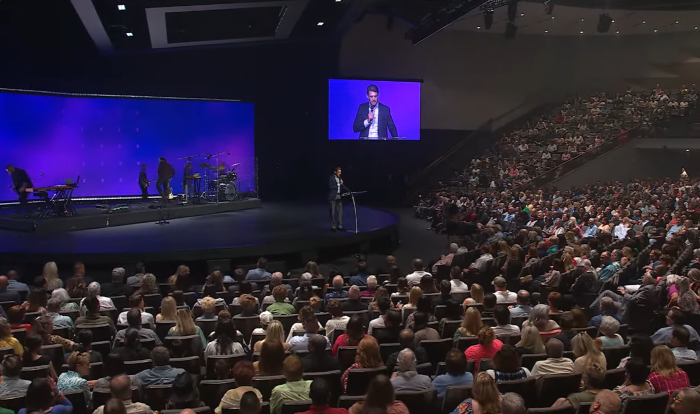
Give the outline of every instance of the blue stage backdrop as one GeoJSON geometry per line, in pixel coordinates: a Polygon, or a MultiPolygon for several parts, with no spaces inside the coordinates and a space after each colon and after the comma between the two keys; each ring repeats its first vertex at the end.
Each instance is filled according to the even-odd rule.
{"type": "MultiPolygon", "coordinates": [[[[0,93],[0,135],[2,166],[11,164],[26,170],[37,187],[64,183],[66,179],[75,179],[80,176],[79,188],[75,190],[74,197],[125,195],[139,195],[138,178],[141,164],[147,164],[149,179],[157,179],[158,158],[163,155],[177,171],[172,183],[174,193],[182,192],[184,161],[176,158],[194,155],[225,152],[230,152],[229,156],[220,157],[218,162],[241,163],[237,168],[240,182],[239,191],[255,191],[254,118],[254,107],[252,103],[169,99],[139,99],[8,93],[0,93]]],[[[198,165],[207,161],[201,158],[192,159],[193,172],[205,173],[198,165]]],[[[8,200],[17,197],[4,185],[0,200],[8,200]]],[[[151,194],[157,194],[154,181],[149,190],[151,194]]],[[[9,185],[11,181],[7,176],[4,181],[9,185]]]]}
{"type": "Polygon", "coordinates": [[[377,85],[379,92],[378,103],[388,106],[395,124],[399,139],[404,140],[420,140],[420,132],[421,83],[417,82],[329,79],[329,140],[358,140],[361,133],[353,131],[353,125],[361,104],[367,105],[367,110],[362,109],[364,118],[369,110],[367,95],[367,87],[371,84],[377,85]]]}

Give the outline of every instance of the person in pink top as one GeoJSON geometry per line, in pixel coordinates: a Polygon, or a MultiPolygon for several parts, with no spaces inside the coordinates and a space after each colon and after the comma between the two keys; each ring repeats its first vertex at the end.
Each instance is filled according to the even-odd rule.
{"type": "Polygon", "coordinates": [[[660,345],[655,347],[652,351],[651,356],[651,364],[652,366],[651,373],[647,379],[657,393],[666,392],[670,395],[675,391],[690,387],[689,378],[686,372],[681,369],[677,366],[676,360],[674,355],[670,348],[664,345],[660,345]]]}
{"type": "Polygon", "coordinates": [[[479,372],[479,364],[481,359],[490,359],[502,348],[503,344],[501,341],[495,338],[495,333],[491,327],[483,327],[478,334],[479,344],[470,347],[466,349],[465,354],[467,360],[475,360],[475,372],[479,372]]]}

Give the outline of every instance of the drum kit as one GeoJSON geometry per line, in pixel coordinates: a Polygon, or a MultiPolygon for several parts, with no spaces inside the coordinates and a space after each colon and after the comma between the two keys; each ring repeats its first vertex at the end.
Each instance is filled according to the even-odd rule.
{"type": "MultiPolygon", "coordinates": [[[[230,152],[223,152],[218,154],[195,155],[179,158],[187,161],[186,170],[186,185],[193,184],[194,193],[193,202],[200,203],[226,201],[233,201],[238,199],[238,189],[239,185],[238,176],[236,169],[241,163],[237,163],[219,162],[219,157],[230,156],[230,152]],[[187,169],[192,167],[192,158],[202,158],[206,161],[197,165],[204,170],[203,178],[199,173],[192,174],[187,176],[187,169]],[[203,191],[201,186],[202,178],[204,182],[203,191]]],[[[186,189],[185,194],[190,192],[186,189]]]]}
{"type": "Polygon", "coordinates": [[[207,172],[205,175],[205,189],[201,196],[201,200],[212,201],[235,201],[238,197],[238,176],[236,168],[241,163],[218,165],[214,165],[206,163],[200,163],[199,167],[204,168],[207,172]]]}

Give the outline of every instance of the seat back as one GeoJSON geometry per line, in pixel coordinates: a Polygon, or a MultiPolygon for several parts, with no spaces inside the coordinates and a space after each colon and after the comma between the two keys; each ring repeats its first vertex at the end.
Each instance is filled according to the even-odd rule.
{"type": "MultiPolygon", "coordinates": [[[[214,412],[213,409],[208,406],[203,406],[205,407],[191,408],[191,409],[194,413],[199,414],[211,414],[214,412]]],[[[183,411],[180,409],[172,409],[170,410],[162,410],[161,409],[160,414],[179,414],[183,411]]]]}
{"type": "Polygon", "coordinates": [[[521,357],[521,366],[528,369],[528,370],[532,370],[536,362],[539,361],[546,360],[548,355],[544,354],[526,354],[521,357]]]}
{"type": "Polygon", "coordinates": [[[471,398],[472,394],[472,386],[448,386],[445,392],[442,403],[442,413],[445,414],[449,413],[453,410],[463,401],[468,398],[471,398]]]}
{"type": "Polygon", "coordinates": [[[176,358],[170,358],[170,365],[175,368],[180,368],[197,377],[201,377],[201,373],[202,359],[198,356],[188,356],[190,357],[176,358]]]}
{"type": "Polygon", "coordinates": [[[92,350],[93,352],[97,352],[101,354],[103,360],[106,360],[107,356],[111,351],[112,347],[112,343],[109,341],[98,341],[92,343],[92,350]]]}
{"type": "Polygon", "coordinates": [[[178,347],[173,346],[175,341],[182,341],[182,347],[181,352],[184,352],[183,356],[199,356],[203,353],[202,344],[199,335],[191,335],[187,336],[167,336],[163,341],[165,346],[172,351],[178,347]]]}
{"type": "Polygon", "coordinates": [[[41,355],[45,355],[50,356],[55,370],[59,370],[65,362],[65,356],[63,346],[60,344],[53,344],[51,345],[43,345],[39,352],[41,355]]]}
{"type": "Polygon", "coordinates": [[[14,354],[14,348],[9,347],[7,348],[0,348],[0,361],[5,355],[9,355],[14,354]]]}
{"type": "Polygon", "coordinates": [[[576,414],[589,414],[591,407],[592,403],[586,402],[581,402],[580,404],[579,402],[579,407],[577,411],[576,410],[576,414]]]}
{"type": "Polygon", "coordinates": [[[107,316],[112,320],[115,325],[117,324],[118,317],[120,310],[119,310],[115,308],[113,309],[100,309],[99,313],[103,316],[107,316]]]}
{"type": "Polygon", "coordinates": [[[349,371],[348,374],[346,394],[349,395],[363,395],[365,394],[370,383],[375,376],[386,374],[386,368],[382,366],[383,367],[372,368],[354,369],[349,371]]]}
{"type": "Polygon", "coordinates": [[[26,407],[26,397],[25,395],[17,397],[0,399],[0,406],[11,410],[16,413],[21,409],[26,407]]]}
{"type": "Polygon", "coordinates": [[[618,386],[624,384],[626,377],[626,372],[624,368],[617,369],[611,369],[606,371],[605,380],[603,388],[606,389],[613,389],[618,386]]]}
{"type": "Polygon", "coordinates": [[[434,388],[430,388],[422,391],[405,391],[397,392],[395,396],[396,399],[402,402],[408,407],[411,414],[421,414],[430,412],[433,408],[433,404],[437,397],[437,390],[434,388]]]}
{"type": "Polygon", "coordinates": [[[195,321],[195,324],[200,327],[200,328],[206,337],[208,338],[211,333],[216,329],[216,327],[218,320],[205,320],[199,319],[195,321]]]}
{"type": "Polygon", "coordinates": [[[224,395],[228,390],[236,388],[236,384],[234,379],[229,379],[221,380],[212,379],[201,381],[199,385],[200,400],[210,407],[218,407],[224,395]]]}
{"type": "Polygon", "coordinates": [[[206,379],[216,379],[215,367],[217,362],[221,360],[225,361],[230,369],[238,362],[247,359],[247,357],[244,353],[240,355],[215,355],[207,356],[206,361],[206,379]]]}
{"type": "Polygon", "coordinates": [[[340,380],[342,375],[342,371],[336,370],[334,371],[316,372],[308,373],[304,373],[304,380],[313,380],[317,378],[323,378],[329,386],[331,392],[330,405],[334,407],[341,392],[341,384],[340,380]]]}
{"type": "Polygon", "coordinates": [[[577,374],[561,374],[544,376],[539,384],[538,395],[536,405],[538,407],[549,407],[559,398],[579,391],[581,384],[581,374],[577,374]]]}
{"type": "Polygon", "coordinates": [[[125,370],[128,375],[135,375],[145,370],[153,368],[153,363],[151,359],[147,359],[145,360],[124,361],[125,370]]]}
{"type": "Polygon", "coordinates": [[[452,339],[456,330],[461,326],[462,320],[447,320],[443,325],[442,331],[440,333],[442,338],[448,339],[446,338],[452,339]]]}
{"type": "Polygon", "coordinates": [[[621,414],[627,414],[641,413],[650,414],[664,414],[669,400],[669,395],[665,392],[655,394],[646,396],[638,396],[628,397],[622,409],[621,414]]]}
{"type": "Polygon", "coordinates": [[[128,300],[126,296],[122,295],[118,296],[111,296],[110,298],[112,301],[116,309],[123,309],[128,308],[128,300]]]}
{"type": "Polygon", "coordinates": [[[163,297],[159,292],[154,294],[147,294],[143,296],[144,304],[145,307],[153,307],[156,314],[160,313],[161,306],[163,297]]]}
{"type": "Polygon", "coordinates": [[[73,414],[88,414],[87,406],[87,402],[83,393],[82,390],[76,389],[74,390],[68,390],[62,392],[63,396],[70,401],[73,407],[73,414]]]}
{"type": "Polygon", "coordinates": [[[27,330],[25,329],[12,329],[11,332],[12,332],[12,336],[15,338],[24,346],[26,339],[27,334],[27,330]]]}
{"type": "Polygon", "coordinates": [[[331,345],[334,345],[336,341],[341,335],[346,333],[346,330],[343,328],[336,328],[333,330],[333,334],[331,338],[329,338],[331,345]]]}
{"type": "Polygon", "coordinates": [[[164,341],[170,329],[176,325],[175,321],[159,321],[161,322],[156,322],[155,331],[158,336],[161,340],[162,341],[164,341]]]}
{"type": "Polygon", "coordinates": [[[695,387],[700,386],[700,360],[689,362],[684,362],[678,363],[678,366],[685,371],[689,378],[690,384],[695,387]]]}
{"type": "Polygon", "coordinates": [[[250,349],[252,350],[257,342],[263,341],[265,339],[266,335],[265,333],[255,333],[250,336],[250,349]]]}
{"type": "Polygon", "coordinates": [[[395,352],[399,352],[404,348],[398,343],[384,343],[380,345],[380,354],[382,361],[386,364],[389,356],[395,352]]]}
{"type": "Polygon", "coordinates": [[[309,410],[311,405],[311,401],[287,401],[282,404],[281,414],[294,414],[304,412],[309,410]]]}
{"type": "Polygon", "coordinates": [[[278,375],[274,376],[257,376],[252,379],[252,386],[262,393],[263,401],[269,401],[271,396],[272,389],[278,385],[284,384],[286,381],[284,375],[278,375]]]}
{"type": "Polygon", "coordinates": [[[468,348],[471,346],[479,344],[478,337],[460,337],[457,342],[457,349],[458,349],[463,352],[468,348]]]}
{"type": "Polygon", "coordinates": [[[90,372],[89,376],[89,380],[97,380],[104,377],[105,368],[103,363],[101,362],[97,362],[89,364],[90,372]]]}
{"type": "Polygon", "coordinates": [[[434,366],[432,367],[437,367],[437,364],[444,361],[447,354],[453,347],[454,342],[450,337],[445,339],[435,340],[424,340],[419,342],[419,346],[424,348],[428,356],[428,360],[434,366]]]}
{"type": "Polygon", "coordinates": [[[44,378],[48,376],[50,372],[48,364],[43,366],[27,367],[22,368],[20,375],[21,380],[22,379],[31,381],[36,378],[44,378]]]}
{"type": "Polygon", "coordinates": [[[153,411],[161,411],[165,409],[167,402],[172,391],[172,384],[165,385],[151,385],[146,388],[146,401],[153,411]]]}
{"type": "Polygon", "coordinates": [[[343,371],[349,368],[353,364],[354,364],[358,346],[349,346],[345,347],[338,347],[338,357],[343,371]]]}
{"type": "Polygon", "coordinates": [[[72,319],[73,323],[80,315],[80,314],[79,310],[70,310],[66,311],[60,311],[59,314],[64,316],[68,316],[72,319]]]}
{"type": "Polygon", "coordinates": [[[513,346],[515,346],[521,339],[521,335],[498,335],[497,337],[503,344],[507,344],[513,346]]]}
{"type": "Polygon", "coordinates": [[[503,381],[497,383],[498,390],[503,394],[510,392],[514,392],[520,395],[524,399],[526,408],[534,405],[535,402],[537,378],[533,377],[511,381],[503,381]]]}
{"type": "Polygon", "coordinates": [[[281,323],[284,329],[285,335],[289,335],[291,328],[294,324],[294,323],[298,322],[298,314],[294,314],[290,315],[275,315],[273,318],[281,323]]]}
{"type": "Polygon", "coordinates": [[[526,414],[574,414],[574,410],[572,406],[568,405],[563,405],[563,406],[543,408],[531,408],[526,411],[526,414]]]}
{"type": "Polygon", "coordinates": [[[112,341],[112,333],[111,328],[109,324],[89,325],[84,325],[82,324],[75,327],[76,332],[76,336],[81,330],[86,329],[91,330],[93,337],[93,342],[100,341],[112,341]]]}
{"type": "Polygon", "coordinates": [[[70,331],[68,327],[54,327],[53,330],[53,334],[62,337],[62,338],[71,339],[70,331]]]}
{"type": "Polygon", "coordinates": [[[618,367],[621,360],[629,355],[630,351],[630,346],[628,345],[617,347],[612,347],[602,348],[601,350],[606,357],[607,369],[614,369],[618,367]]]}
{"type": "MultiPolygon", "coordinates": [[[[226,407],[222,408],[222,414],[240,414],[240,411],[239,407],[226,407]]],[[[270,407],[269,402],[263,402],[261,405],[261,409],[260,414],[270,414],[270,407]]]]}

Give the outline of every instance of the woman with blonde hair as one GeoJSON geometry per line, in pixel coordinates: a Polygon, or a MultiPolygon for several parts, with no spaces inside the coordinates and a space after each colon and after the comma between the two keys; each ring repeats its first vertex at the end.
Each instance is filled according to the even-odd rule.
{"type": "Polygon", "coordinates": [[[463,307],[467,308],[467,305],[475,304],[479,304],[483,303],[484,295],[484,291],[482,286],[476,283],[471,285],[470,293],[470,297],[464,300],[463,307]]]}
{"type": "Polygon", "coordinates": [[[465,313],[461,326],[456,330],[452,340],[456,341],[462,337],[473,337],[477,336],[483,325],[480,312],[476,307],[469,307],[465,313]]]}
{"type": "Polygon", "coordinates": [[[690,387],[689,378],[685,371],[679,368],[674,355],[670,348],[665,345],[659,345],[652,350],[651,357],[651,373],[648,378],[656,393],[666,392],[670,394],[677,390],[690,387]]]}
{"type": "Polygon", "coordinates": [[[94,381],[88,381],[83,378],[89,376],[90,372],[90,358],[87,352],[76,352],[71,353],[67,360],[68,370],[60,375],[56,384],[58,391],[62,393],[73,390],[80,390],[84,394],[85,402],[89,408],[92,404],[92,396],[90,386],[94,385],[94,381]]]}
{"type": "Polygon", "coordinates": [[[189,309],[179,309],[176,314],[176,320],[175,318],[176,325],[169,330],[167,336],[183,336],[198,335],[201,341],[202,349],[205,349],[207,345],[207,340],[200,327],[195,324],[189,309]]]}
{"type": "Polygon", "coordinates": [[[52,261],[45,264],[43,270],[42,275],[46,280],[46,288],[48,291],[52,291],[58,288],[63,288],[63,282],[60,278],[58,274],[58,270],[57,266],[55,262],[52,261]]]}
{"type": "Polygon", "coordinates": [[[177,307],[175,299],[171,296],[167,296],[162,299],[161,306],[161,312],[156,315],[156,322],[167,321],[175,321],[177,317],[177,307]]]}
{"type": "Polygon", "coordinates": [[[417,308],[418,302],[421,297],[422,297],[423,293],[422,289],[419,287],[415,286],[410,289],[410,290],[408,294],[408,304],[404,305],[403,308],[417,308]]]}
{"type": "Polygon", "coordinates": [[[596,365],[605,370],[607,366],[605,355],[600,351],[598,347],[587,333],[582,332],[573,337],[571,341],[572,350],[576,358],[574,362],[574,369],[576,373],[585,373],[590,365],[596,365]]]}
{"type": "Polygon", "coordinates": [[[341,378],[341,381],[344,393],[347,392],[347,386],[349,371],[353,369],[370,368],[376,368],[384,365],[381,359],[378,342],[374,337],[366,336],[359,342],[355,359],[355,363],[350,366],[343,374],[341,378]]]}
{"type": "Polygon", "coordinates": [[[6,319],[0,317],[0,348],[13,348],[14,353],[21,357],[24,353],[24,349],[22,345],[13,335],[9,324],[6,319]]]}
{"type": "Polygon", "coordinates": [[[524,326],[521,333],[521,339],[515,346],[519,355],[528,354],[541,354],[545,353],[545,347],[538,329],[533,326],[524,326]]]}
{"type": "Polygon", "coordinates": [[[500,240],[497,244],[497,256],[506,256],[506,258],[509,254],[510,249],[507,242],[504,240],[500,240]]]}
{"type": "Polygon", "coordinates": [[[562,255],[561,259],[564,265],[564,268],[567,272],[575,269],[576,267],[576,263],[572,258],[572,256],[568,253],[566,253],[562,255]]]}
{"type": "Polygon", "coordinates": [[[479,372],[472,385],[472,397],[465,400],[457,406],[457,408],[450,414],[470,414],[474,413],[487,414],[501,414],[502,410],[501,395],[493,378],[485,372],[479,372]]]}
{"type": "Polygon", "coordinates": [[[266,337],[262,340],[255,343],[254,348],[254,352],[261,352],[263,344],[266,340],[270,340],[279,341],[283,346],[285,351],[290,351],[292,346],[285,342],[284,333],[284,329],[281,323],[277,320],[273,320],[268,326],[266,332],[266,337]]]}
{"type": "Polygon", "coordinates": [[[313,278],[319,278],[323,277],[323,275],[320,271],[318,266],[316,262],[312,261],[310,261],[306,263],[305,272],[309,273],[311,274],[313,278]]]}

